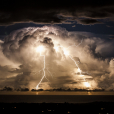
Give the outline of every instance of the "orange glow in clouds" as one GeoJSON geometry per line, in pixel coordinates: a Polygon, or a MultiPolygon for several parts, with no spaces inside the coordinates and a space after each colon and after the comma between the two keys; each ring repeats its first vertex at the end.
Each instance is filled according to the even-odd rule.
{"type": "Polygon", "coordinates": [[[86,87],[90,87],[90,84],[88,82],[84,82],[84,84],[86,87]]]}

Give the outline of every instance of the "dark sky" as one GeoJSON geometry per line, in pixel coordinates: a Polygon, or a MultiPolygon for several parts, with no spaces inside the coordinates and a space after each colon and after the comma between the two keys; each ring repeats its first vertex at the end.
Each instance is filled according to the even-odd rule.
{"type": "Polygon", "coordinates": [[[113,35],[114,25],[114,4],[113,0],[105,1],[98,1],[100,0],[93,1],[89,0],[87,1],[83,0],[77,1],[70,0],[72,1],[63,1],[57,0],[56,2],[52,0],[45,1],[29,0],[25,1],[19,0],[15,1],[13,0],[7,1],[9,0],[2,0],[0,4],[0,35],[2,35],[9,34],[11,31],[25,27],[34,26],[42,26],[46,24],[56,24],[67,29],[69,31],[83,31],[92,32],[98,34],[104,34],[113,35]]]}
{"type": "MultiPolygon", "coordinates": [[[[52,88],[61,87],[69,87],[73,88],[77,87],[81,88],[83,84],[83,86],[88,87],[88,81],[92,88],[101,88],[110,89],[114,88],[114,84],[112,80],[114,80],[114,45],[114,1],[112,0],[105,1],[97,0],[93,1],[93,0],[84,1],[86,0],[68,0],[70,1],[62,0],[46,0],[48,1],[42,0],[2,0],[0,3],[0,55],[1,53],[0,59],[1,63],[0,70],[0,88],[6,86],[18,87],[23,87],[34,88],[40,80],[42,76],[41,73],[38,78],[36,74],[33,77],[33,71],[41,70],[43,63],[41,56],[37,56],[38,52],[36,50],[40,44],[44,46],[45,53],[46,59],[46,68],[49,61],[49,67],[53,75],[55,72],[55,80],[50,83],[45,79],[41,86],[46,87],[52,88]],[[79,69],[75,67],[74,61],[78,62],[79,68],[83,71],[84,79],[82,74],[81,79],[80,79],[80,75],[76,75],[77,71],[79,74],[79,69]],[[58,53],[56,49],[58,45],[62,45],[58,53]],[[70,46],[73,48],[68,50],[70,51],[65,53],[66,49],[70,46]],[[92,80],[83,82],[76,80],[83,80],[83,79],[92,80]],[[75,46],[79,44],[79,47],[75,46]]],[[[52,78],[48,77],[50,80],[52,78]]]]}

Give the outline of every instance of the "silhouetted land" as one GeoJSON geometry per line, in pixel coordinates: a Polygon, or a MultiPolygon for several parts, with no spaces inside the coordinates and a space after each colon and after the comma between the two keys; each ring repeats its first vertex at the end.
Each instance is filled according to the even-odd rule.
{"type": "MultiPolygon", "coordinates": [[[[105,89],[96,89],[92,90],[86,89],[77,89],[79,88],[72,89],[68,88],[70,89],[65,89],[60,88],[56,89],[50,89],[46,90],[40,89],[35,90],[37,89],[33,89],[30,91],[94,91],[92,92],[99,91],[105,91],[105,89]]],[[[113,91],[113,89],[112,89],[108,91],[113,91]]]]}
{"type": "MultiPolygon", "coordinates": [[[[105,89],[98,89],[90,90],[89,88],[85,89],[80,89],[76,88],[72,89],[71,88],[65,89],[61,88],[51,89],[45,89],[47,90],[41,89],[33,89],[29,90],[29,88],[20,88],[14,89],[10,87],[5,86],[4,88],[0,90],[1,91],[91,91],[89,92],[94,91],[92,92],[101,91],[105,91],[105,89]]],[[[110,91],[114,91],[113,89],[109,89],[111,90],[107,90],[110,91]]]]}
{"type": "Polygon", "coordinates": [[[1,91],[29,91],[29,88],[22,88],[14,89],[10,87],[5,86],[4,88],[0,90],[1,91]]]}
{"type": "Polygon", "coordinates": [[[77,103],[73,104],[74,103],[0,103],[0,113],[3,114],[1,113],[6,113],[10,114],[9,113],[13,114],[20,113],[32,113],[30,112],[37,114],[65,114],[71,113],[72,114],[114,114],[114,102],[94,102],[92,103],[80,103],[82,104],[77,103]]]}
{"type": "Polygon", "coordinates": [[[1,88],[1,91],[13,91],[13,88],[5,86],[2,90],[1,88]]]}

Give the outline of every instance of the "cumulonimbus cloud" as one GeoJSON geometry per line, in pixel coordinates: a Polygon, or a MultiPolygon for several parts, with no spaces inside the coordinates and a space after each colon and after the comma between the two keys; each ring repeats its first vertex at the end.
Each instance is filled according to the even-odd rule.
{"type": "MultiPolygon", "coordinates": [[[[107,43],[109,47],[113,48],[112,42],[105,42],[105,40],[101,39],[101,38],[90,35],[90,33],[73,32],[69,32],[63,28],[61,28],[57,26],[45,26],[41,27],[34,27],[24,28],[13,32],[7,36],[5,37],[4,42],[1,43],[1,52],[5,58],[9,61],[10,61],[9,65],[13,65],[14,64],[18,66],[19,67],[14,67],[10,69],[6,68],[8,77],[2,76],[0,77],[5,79],[1,82],[1,87],[5,85],[12,86],[15,88],[22,87],[26,87],[33,88],[38,84],[42,77],[42,72],[38,72],[43,68],[44,63],[42,62],[44,61],[42,55],[41,57],[39,52],[37,52],[37,47],[42,45],[45,49],[40,53],[43,55],[45,55],[46,67],[48,70],[46,73],[47,80],[45,77],[43,80],[40,86],[41,88],[46,87],[53,88],[62,87],[69,88],[67,87],[76,88],[80,88],[84,87],[83,81],[85,81],[83,79],[84,78],[90,83],[92,88],[113,88],[113,82],[110,80],[114,77],[113,68],[113,59],[108,58],[108,56],[104,55],[103,55],[102,51],[103,52],[105,48],[105,44],[107,43]],[[79,66],[83,73],[83,77],[83,78],[78,75],[77,73],[76,75],[77,68],[74,62],[67,56],[63,53],[63,48],[71,47],[67,50],[69,53],[79,65],[79,66]],[[59,52],[56,52],[55,47],[56,47],[59,46],[59,52]],[[107,84],[107,78],[110,78],[108,86],[104,86],[107,84]],[[49,72],[48,73],[49,70],[52,74],[51,76],[49,72]],[[81,44],[78,46],[76,45],[81,44]]],[[[5,70],[1,70],[2,74],[5,70]]],[[[105,50],[106,53],[108,53],[108,50],[105,50]]],[[[2,64],[1,69],[3,66],[2,64]]],[[[109,52],[112,53],[112,51],[109,52]]]]}

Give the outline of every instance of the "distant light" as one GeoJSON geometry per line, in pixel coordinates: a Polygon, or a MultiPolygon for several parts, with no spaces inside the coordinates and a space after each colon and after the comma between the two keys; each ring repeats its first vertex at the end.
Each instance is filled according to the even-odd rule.
{"type": "Polygon", "coordinates": [[[103,108],[100,109],[103,110],[103,108]]]}
{"type": "Polygon", "coordinates": [[[47,110],[50,111],[52,110],[47,110]]]}
{"type": "Polygon", "coordinates": [[[42,112],[44,112],[43,110],[42,112]]]}

